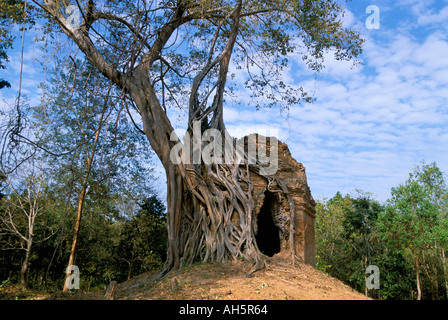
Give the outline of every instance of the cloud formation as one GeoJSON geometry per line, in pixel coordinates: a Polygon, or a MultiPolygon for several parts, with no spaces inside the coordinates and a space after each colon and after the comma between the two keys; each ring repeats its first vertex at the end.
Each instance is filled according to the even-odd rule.
{"type": "MultiPolygon", "coordinates": [[[[309,184],[315,198],[331,197],[338,191],[345,193],[353,192],[355,188],[373,192],[378,199],[384,201],[389,197],[391,188],[403,182],[416,164],[423,160],[437,162],[442,171],[448,172],[448,58],[448,36],[440,30],[446,29],[444,16],[448,14],[448,5],[435,7],[431,1],[422,6],[422,1],[402,1],[394,6],[384,7],[388,17],[394,17],[394,22],[382,21],[380,30],[364,30],[367,40],[362,58],[363,64],[356,68],[351,68],[351,62],[333,60],[331,51],[326,57],[326,68],[316,76],[308,72],[298,56],[295,66],[291,71],[293,80],[302,85],[318,99],[316,103],[299,108],[291,109],[287,119],[275,110],[250,111],[246,109],[227,107],[226,119],[230,127],[244,126],[256,128],[258,124],[265,126],[267,122],[279,128],[283,139],[287,140],[294,157],[306,166],[309,184]],[[417,21],[410,26],[408,21],[417,21]]],[[[366,16],[357,17],[350,11],[344,23],[361,27],[366,16]]]]}

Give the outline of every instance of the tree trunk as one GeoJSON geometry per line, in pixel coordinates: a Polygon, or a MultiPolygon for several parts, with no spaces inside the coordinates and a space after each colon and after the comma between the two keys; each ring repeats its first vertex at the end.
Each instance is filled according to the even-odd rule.
{"type": "MultiPolygon", "coordinates": [[[[100,132],[102,127],[103,118],[107,109],[107,103],[108,99],[107,98],[100,118],[98,127],[95,133],[95,137],[93,142],[92,149],[90,154],[86,160],[86,170],[82,185],[82,189],[79,196],[78,201],[77,217],[76,220],[74,234],[71,251],[68,264],[68,267],[75,265],[75,261],[77,250],[79,233],[81,225],[82,216],[84,203],[88,188],[88,182],[93,161],[95,154],[100,132]]],[[[67,285],[67,281],[64,282],[63,292],[66,292],[68,290],[67,285]]],[[[66,272],[66,280],[70,276],[70,272],[66,272]]],[[[108,94],[112,87],[112,83],[110,84],[108,94]]]]}
{"type": "Polygon", "coordinates": [[[421,287],[419,271],[419,261],[418,257],[415,252],[415,254],[414,254],[416,269],[416,273],[417,291],[418,293],[417,300],[421,300],[421,287]]]}
{"type": "MultiPolygon", "coordinates": [[[[218,130],[229,142],[231,150],[223,164],[205,164],[203,160],[198,163],[185,162],[174,163],[171,158],[171,151],[180,143],[187,151],[181,155],[194,159],[196,151],[192,145],[193,141],[183,143],[178,140],[171,140],[171,135],[174,130],[160,105],[155,93],[149,82],[141,75],[141,82],[133,82],[129,91],[142,116],[144,131],[152,148],[159,158],[166,172],[167,188],[167,225],[168,237],[167,258],[160,278],[171,270],[198,261],[222,262],[232,259],[245,259],[254,263],[254,271],[265,266],[255,239],[256,222],[252,195],[253,187],[250,180],[250,170],[259,173],[261,165],[257,162],[248,166],[248,151],[237,149],[233,138],[229,137],[224,128],[218,130]]],[[[189,130],[195,141],[193,129],[190,123],[189,130]]],[[[273,188],[283,189],[273,183],[273,188]]],[[[202,132],[198,132],[200,136],[195,138],[200,140],[202,132]]],[[[203,149],[201,144],[199,152],[203,149]]],[[[135,79],[139,76],[134,74],[135,79]]]]}
{"type": "Polygon", "coordinates": [[[199,166],[199,169],[187,168],[188,176],[184,179],[176,165],[172,164],[167,168],[168,204],[168,245],[167,258],[162,276],[169,270],[178,268],[185,264],[190,264],[195,260],[221,263],[228,260],[241,258],[254,263],[254,271],[263,267],[264,263],[256,243],[254,231],[255,230],[254,203],[252,196],[253,188],[249,178],[249,170],[242,170],[239,165],[223,165],[199,166]]]}
{"type": "MultiPolygon", "coordinates": [[[[85,199],[85,197],[87,189],[87,184],[84,184],[79,197],[78,204],[77,216],[75,225],[74,234],[71,251],[68,264],[69,267],[75,265],[75,259],[77,251],[79,234],[81,224],[82,216],[82,212],[85,199]]],[[[63,292],[69,291],[68,290],[67,285],[67,281],[64,282],[63,292]]],[[[71,272],[67,272],[66,275],[66,281],[69,276],[70,276],[71,272]]]]}
{"type": "Polygon", "coordinates": [[[115,295],[117,286],[117,282],[116,281],[112,281],[109,285],[106,291],[105,296],[105,300],[114,300],[115,295]]]}
{"type": "MultiPolygon", "coordinates": [[[[195,260],[218,262],[241,257],[254,262],[254,271],[264,265],[255,240],[254,232],[256,225],[254,214],[254,204],[248,166],[243,171],[237,159],[237,154],[233,153],[234,163],[208,165],[204,164],[174,164],[170,158],[171,149],[179,142],[171,140],[171,134],[174,130],[154,88],[154,81],[147,75],[156,60],[160,59],[162,50],[178,27],[195,16],[190,14],[186,19],[187,4],[179,4],[174,12],[169,22],[162,27],[148,52],[142,58],[138,66],[129,73],[121,73],[102,56],[88,36],[88,23],[83,30],[74,28],[67,23],[61,12],[48,5],[44,8],[56,18],[62,29],[78,46],[101,72],[131,96],[141,115],[145,134],[153,150],[157,155],[165,169],[167,180],[167,206],[168,238],[167,259],[161,276],[173,268],[178,268],[195,260]]],[[[215,42],[219,33],[215,36],[209,56],[205,65],[194,79],[189,101],[188,131],[194,121],[209,122],[210,126],[224,134],[225,130],[223,119],[223,98],[229,62],[238,33],[242,2],[240,1],[222,22],[218,29],[228,20],[232,19],[231,30],[221,54],[215,42]],[[215,93],[211,107],[204,109],[203,103],[199,103],[200,89],[201,85],[214,70],[218,71],[216,82],[209,94],[215,93]]],[[[259,170],[258,165],[252,165],[251,170],[259,170]]]]}
{"type": "MultiPolygon", "coordinates": [[[[364,260],[364,270],[367,270],[367,255],[364,260]]],[[[364,283],[367,284],[367,274],[368,273],[364,272],[364,283]]],[[[366,284],[365,287],[365,296],[368,297],[368,289],[366,284]]]]}
{"type": "Polygon", "coordinates": [[[440,294],[439,289],[438,276],[437,265],[433,264],[432,266],[433,272],[434,274],[432,278],[433,288],[433,300],[440,300],[440,294]]]}
{"type": "Polygon", "coordinates": [[[132,270],[134,259],[134,248],[131,253],[131,259],[129,263],[129,269],[128,271],[127,280],[130,280],[131,278],[132,270]]]}
{"type": "Polygon", "coordinates": [[[28,275],[29,267],[29,262],[31,254],[32,244],[33,240],[32,233],[32,229],[30,235],[29,233],[29,238],[27,239],[27,243],[26,252],[24,260],[22,264],[20,275],[20,281],[22,290],[26,290],[27,286],[28,275]]]}

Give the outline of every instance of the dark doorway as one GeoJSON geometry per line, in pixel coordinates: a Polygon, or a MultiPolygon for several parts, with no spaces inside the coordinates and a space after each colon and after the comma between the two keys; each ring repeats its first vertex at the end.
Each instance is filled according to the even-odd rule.
{"type": "Polygon", "coordinates": [[[258,231],[256,235],[256,239],[259,250],[264,254],[270,257],[279,252],[280,252],[280,237],[278,228],[274,224],[273,218],[274,200],[275,202],[274,194],[266,190],[264,201],[262,206],[258,215],[257,223],[258,227],[258,231]]]}

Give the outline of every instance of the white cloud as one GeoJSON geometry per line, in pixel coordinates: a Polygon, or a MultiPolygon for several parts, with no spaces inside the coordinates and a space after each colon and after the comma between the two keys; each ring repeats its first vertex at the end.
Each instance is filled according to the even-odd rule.
{"type": "MultiPolygon", "coordinates": [[[[351,69],[351,62],[336,61],[331,51],[325,55],[326,68],[316,75],[306,70],[299,54],[295,55],[296,62],[287,81],[303,86],[318,99],[316,103],[290,109],[287,119],[275,109],[254,110],[250,105],[243,107],[230,106],[225,109],[224,116],[228,129],[237,136],[270,128],[278,128],[280,140],[287,142],[294,157],[306,167],[309,185],[315,198],[330,197],[338,191],[348,193],[357,188],[374,193],[378,199],[384,201],[389,197],[391,188],[404,181],[415,164],[422,160],[437,161],[442,170],[448,173],[448,108],[448,60],[445,56],[448,52],[448,38],[441,32],[433,30],[422,37],[416,37],[407,32],[383,32],[380,37],[371,37],[364,46],[363,66],[351,69]]],[[[418,9],[418,2],[409,1],[408,4],[418,9]]],[[[241,90],[242,101],[250,102],[241,90]]]]}
{"type": "Polygon", "coordinates": [[[291,136],[297,137],[289,142],[293,155],[307,167],[308,179],[312,191],[316,190],[317,196],[332,196],[337,191],[350,192],[355,188],[371,191],[384,201],[389,196],[390,188],[405,180],[415,164],[424,159],[438,162],[442,170],[446,172],[448,168],[445,163],[448,153],[446,149],[448,133],[448,112],[446,108],[448,104],[447,84],[448,66],[445,57],[448,52],[448,41],[444,35],[436,32],[426,36],[422,41],[403,34],[394,36],[389,42],[370,41],[366,46],[365,61],[370,72],[362,70],[346,71],[346,67],[342,62],[331,61],[328,70],[319,75],[313,85],[313,89],[318,100],[317,104],[296,109],[291,112],[292,130],[291,136]]]}
{"type": "Polygon", "coordinates": [[[448,6],[443,8],[440,11],[436,12],[432,11],[434,10],[429,10],[425,12],[423,9],[424,7],[421,5],[416,4],[415,6],[415,10],[418,14],[418,24],[423,26],[428,25],[441,24],[446,27],[446,23],[448,19],[448,6]]]}

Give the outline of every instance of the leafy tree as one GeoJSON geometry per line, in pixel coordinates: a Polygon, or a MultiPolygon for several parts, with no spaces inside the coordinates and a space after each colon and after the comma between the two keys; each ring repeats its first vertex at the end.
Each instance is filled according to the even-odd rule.
{"type": "Polygon", "coordinates": [[[22,260],[22,264],[20,272],[20,283],[23,290],[27,288],[30,261],[32,256],[35,244],[46,240],[53,235],[52,233],[47,237],[42,238],[43,233],[38,230],[44,210],[45,178],[41,170],[37,171],[34,167],[27,167],[26,173],[22,172],[21,175],[14,177],[9,176],[7,180],[8,184],[9,193],[2,205],[2,209],[0,212],[0,239],[2,250],[23,250],[25,254],[22,260]]]}
{"type": "MultiPolygon", "coordinates": [[[[243,73],[243,86],[250,90],[255,106],[279,104],[286,108],[311,100],[303,89],[283,82],[281,73],[287,69],[289,54],[300,50],[303,59],[311,69],[318,71],[324,66],[323,57],[328,50],[333,50],[337,59],[348,60],[356,59],[360,55],[363,41],[356,31],[344,28],[339,18],[344,8],[336,1],[240,1],[160,1],[156,2],[108,1],[100,5],[91,0],[73,3],[80,11],[79,25],[63,13],[68,1],[44,0],[35,2],[57,22],[60,28],[78,47],[98,70],[117,86],[134,105],[141,118],[146,138],[166,170],[167,185],[168,253],[164,272],[197,259],[221,262],[233,258],[244,257],[254,262],[256,268],[263,265],[261,254],[256,245],[253,222],[254,205],[249,188],[243,188],[242,183],[251,184],[239,166],[239,159],[234,152],[231,163],[213,165],[184,163],[174,164],[171,158],[171,149],[180,144],[191,159],[196,151],[191,145],[172,138],[173,126],[168,109],[181,109],[187,114],[184,125],[191,137],[195,124],[200,123],[202,129],[212,128],[225,135],[226,131],[223,119],[224,101],[229,95],[229,70],[231,65],[243,73]],[[230,217],[237,211],[240,218],[237,224],[230,217]],[[104,53],[115,52],[112,56],[104,53]]],[[[256,170],[262,168],[261,163],[253,164],[256,170]]]]}
{"type": "Polygon", "coordinates": [[[353,283],[359,288],[365,288],[365,294],[368,295],[367,288],[365,285],[366,279],[365,271],[369,265],[376,264],[376,252],[379,248],[378,237],[376,233],[376,225],[379,214],[384,210],[383,206],[373,199],[369,193],[358,191],[358,196],[351,199],[352,205],[346,209],[344,223],[345,236],[349,242],[353,259],[356,263],[353,270],[357,270],[350,275],[353,283]]]}
{"type": "MultiPolygon", "coordinates": [[[[100,75],[88,61],[76,60],[72,59],[67,61],[56,59],[55,70],[46,93],[45,102],[31,109],[32,124],[36,138],[33,144],[36,148],[45,150],[43,157],[47,163],[53,164],[49,170],[53,178],[51,184],[53,191],[58,193],[60,199],[66,199],[61,205],[66,208],[67,214],[75,212],[75,224],[68,265],[74,265],[80,240],[81,221],[85,211],[108,217],[115,217],[118,206],[127,201],[136,201],[148,192],[147,180],[140,179],[140,175],[150,176],[150,168],[146,166],[152,153],[141,144],[143,136],[134,126],[126,111],[126,107],[121,98],[121,93],[114,90],[112,83],[100,75]]],[[[63,220],[60,239],[64,238],[66,222],[63,220]]]]}
{"type": "MultiPolygon", "coordinates": [[[[444,174],[440,170],[436,162],[427,164],[423,160],[420,165],[417,165],[414,171],[411,175],[419,184],[427,190],[428,196],[431,202],[438,209],[437,222],[433,227],[431,236],[433,237],[434,247],[429,247],[426,249],[435,249],[426,251],[435,251],[435,256],[441,258],[443,279],[447,299],[448,297],[448,276],[446,260],[446,250],[448,246],[448,189],[446,185],[444,174]]],[[[433,276],[435,278],[434,282],[436,291],[438,286],[437,281],[437,270],[433,276]]],[[[433,268],[439,258],[434,258],[436,259],[431,264],[433,268]]]]}
{"type": "Polygon", "coordinates": [[[390,246],[403,253],[409,252],[414,264],[418,300],[422,299],[421,276],[421,260],[425,252],[435,246],[435,236],[437,228],[440,222],[439,202],[442,189],[440,170],[437,170],[435,164],[432,166],[423,166],[422,170],[418,167],[414,171],[406,182],[396,188],[392,188],[391,199],[386,211],[380,218],[381,223],[380,228],[384,239],[390,246]]]}
{"type": "Polygon", "coordinates": [[[165,207],[159,199],[154,195],[143,200],[139,203],[140,209],[136,215],[125,221],[121,230],[120,242],[118,249],[120,253],[120,259],[126,262],[128,266],[127,279],[135,274],[160,268],[166,258],[166,245],[167,243],[165,207]]]}
{"type": "Polygon", "coordinates": [[[341,249],[340,245],[343,241],[344,237],[344,227],[343,223],[345,216],[345,208],[351,205],[351,199],[347,196],[343,197],[338,191],[333,198],[327,201],[317,203],[316,210],[315,232],[316,234],[316,266],[323,271],[328,272],[333,275],[336,275],[339,265],[337,260],[341,255],[341,249]]]}
{"type": "Polygon", "coordinates": [[[382,245],[379,241],[376,231],[377,216],[385,209],[367,193],[359,191],[356,196],[347,195],[343,197],[339,192],[331,199],[317,205],[316,224],[317,267],[333,276],[338,278],[360,291],[364,290],[367,296],[365,272],[368,265],[379,263],[379,254],[382,250],[382,245]]]}

